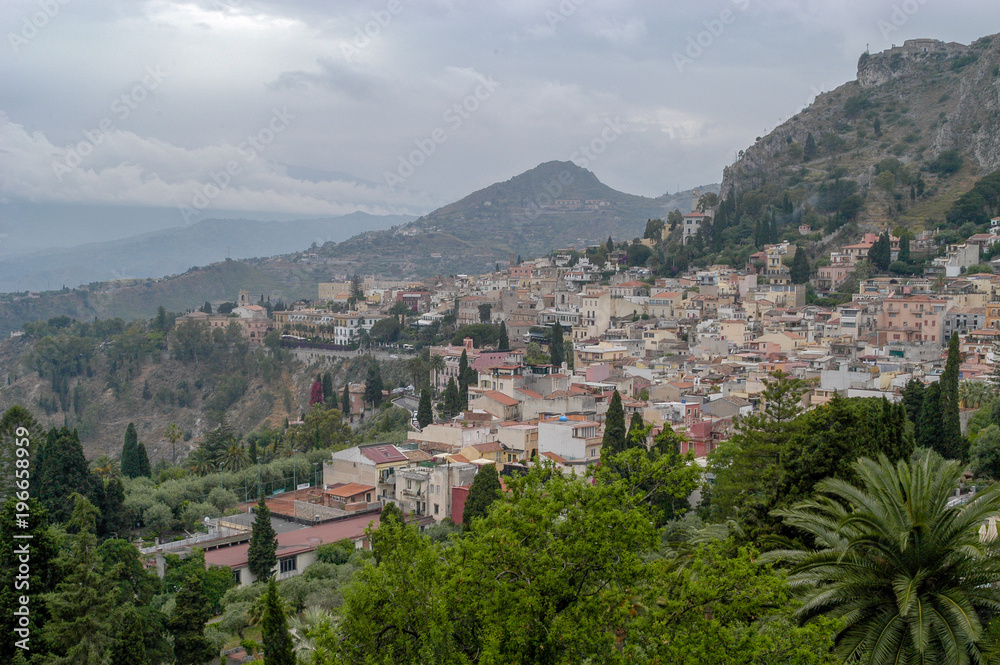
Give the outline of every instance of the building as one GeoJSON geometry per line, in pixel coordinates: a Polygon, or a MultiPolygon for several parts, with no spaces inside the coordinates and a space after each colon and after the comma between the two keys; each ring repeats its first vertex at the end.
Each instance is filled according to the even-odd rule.
{"type": "Polygon", "coordinates": [[[391,444],[372,444],[350,448],[332,453],[330,461],[323,464],[323,481],[326,486],[342,486],[353,484],[364,486],[372,486],[376,488],[375,500],[387,501],[393,498],[396,486],[395,475],[396,471],[409,465],[409,461],[403,452],[391,444]]]}

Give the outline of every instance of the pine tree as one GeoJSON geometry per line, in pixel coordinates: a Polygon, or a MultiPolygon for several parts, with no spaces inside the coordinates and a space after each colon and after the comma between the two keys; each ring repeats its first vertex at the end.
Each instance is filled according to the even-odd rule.
{"type": "Polygon", "coordinates": [[[795,252],[792,265],[790,271],[790,277],[793,284],[803,284],[808,281],[810,272],[810,267],[808,259],[805,252],[802,247],[798,247],[795,252]]]}
{"type": "Polygon", "coordinates": [[[433,415],[429,384],[425,382],[424,386],[421,389],[419,404],[417,414],[418,425],[422,429],[433,422],[433,415]]]}
{"type": "Polygon", "coordinates": [[[174,640],[174,651],[176,665],[202,665],[217,656],[204,634],[205,625],[212,614],[207,602],[201,577],[189,574],[177,595],[175,609],[169,623],[169,628],[174,640]]]}
{"type": "Polygon", "coordinates": [[[626,433],[624,412],[619,392],[615,390],[612,396],[605,418],[605,427],[602,440],[602,456],[610,456],[623,451],[626,447],[626,433]]]}
{"type": "Polygon", "coordinates": [[[499,339],[498,346],[498,351],[509,351],[509,340],[505,322],[501,322],[500,327],[499,339]]]}
{"type": "Polygon", "coordinates": [[[288,630],[286,615],[282,598],[278,592],[275,580],[271,578],[268,582],[267,590],[260,600],[263,606],[261,618],[264,661],[267,665],[295,665],[296,660],[293,652],[291,636],[288,630]]]}
{"type": "Polygon", "coordinates": [[[121,475],[131,478],[141,475],[139,470],[140,465],[137,448],[138,443],[137,438],[137,432],[134,423],[130,422],[127,427],[124,437],[124,442],[121,457],[121,475]]]}
{"type": "Polygon", "coordinates": [[[95,533],[99,510],[85,498],[78,494],[73,497],[73,507],[70,527],[77,532],[70,537],[70,547],[59,559],[67,573],[55,590],[42,596],[49,616],[42,635],[56,657],[55,662],[76,663],[100,663],[111,642],[112,630],[110,619],[117,599],[115,595],[106,593],[104,581],[99,571],[100,563],[97,553],[97,539],[95,533]]]}
{"type": "Polygon", "coordinates": [[[463,526],[467,529],[471,527],[473,519],[486,516],[491,505],[503,495],[498,473],[494,465],[484,465],[479,469],[469,490],[463,512],[463,526]]]}
{"type": "Polygon", "coordinates": [[[560,367],[564,361],[564,347],[563,330],[559,321],[556,321],[552,327],[549,353],[551,362],[555,366],[560,367]]]}
{"type": "Polygon", "coordinates": [[[248,552],[248,568],[257,581],[263,581],[271,577],[274,568],[277,564],[277,544],[276,535],[270,519],[271,513],[264,500],[263,494],[257,502],[256,514],[252,529],[252,534],[248,552]]]}
{"type": "Polygon", "coordinates": [[[940,379],[940,405],[942,429],[942,438],[936,449],[947,459],[954,459],[965,460],[968,456],[968,445],[961,433],[959,410],[959,397],[958,388],[961,358],[957,333],[953,333],[949,341],[949,349],[945,367],[940,379]]]}
{"type": "Polygon", "coordinates": [[[148,661],[144,641],[143,623],[133,603],[125,602],[115,614],[115,640],[109,652],[109,662],[133,665],[146,665],[148,661]]]}

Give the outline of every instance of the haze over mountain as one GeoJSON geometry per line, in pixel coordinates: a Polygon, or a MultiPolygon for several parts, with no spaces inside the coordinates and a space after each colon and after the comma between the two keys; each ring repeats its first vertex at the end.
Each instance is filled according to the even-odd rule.
{"type": "MultiPolygon", "coordinates": [[[[193,267],[217,262],[229,258],[237,259],[285,254],[328,242],[341,240],[366,231],[385,228],[411,221],[412,217],[392,215],[380,217],[358,212],[340,217],[289,221],[265,221],[242,219],[209,219],[186,226],[167,228],[120,239],[4,257],[0,261],[0,292],[13,292],[56,289],[107,280],[160,277],[182,273],[193,267]]],[[[143,210],[131,210],[137,225],[148,222],[143,210]]],[[[58,218],[49,223],[49,232],[56,232],[64,224],[58,218]]]]}

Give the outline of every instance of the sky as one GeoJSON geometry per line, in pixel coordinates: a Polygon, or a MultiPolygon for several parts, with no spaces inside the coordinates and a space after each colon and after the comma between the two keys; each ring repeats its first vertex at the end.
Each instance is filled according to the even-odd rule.
{"type": "Polygon", "coordinates": [[[718,181],[736,153],[806,106],[817,94],[854,79],[858,56],[868,48],[874,53],[910,38],[929,37],[965,43],[1000,29],[994,0],[711,0],[707,1],[557,0],[202,0],[195,2],[124,0],[2,0],[0,16],[0,204],[176,208],[178,226],[221,210],[334,216],[351,212],[421,214],[550,160],[572,160],[618,190],[652,197],[718,181]]]}

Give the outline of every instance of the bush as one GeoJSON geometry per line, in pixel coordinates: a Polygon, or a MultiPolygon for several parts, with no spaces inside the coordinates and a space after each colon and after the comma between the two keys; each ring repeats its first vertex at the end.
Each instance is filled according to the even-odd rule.
{"type": "Polygon", "coordinates": [[[162,503],[155,503],[143,512],[143,523],[158,535],[162,536],[167,532],[171,530],[174,522],[173,512],[170,507],[162,503]]]}

